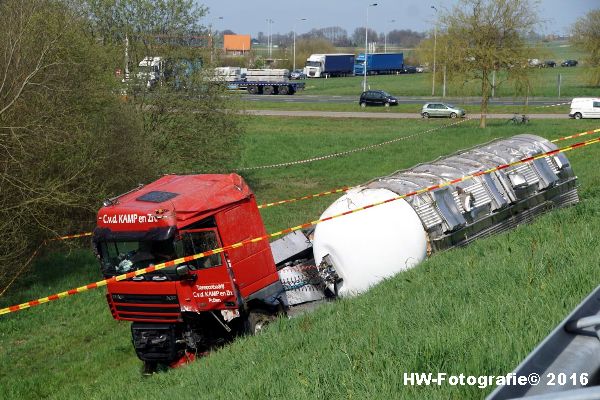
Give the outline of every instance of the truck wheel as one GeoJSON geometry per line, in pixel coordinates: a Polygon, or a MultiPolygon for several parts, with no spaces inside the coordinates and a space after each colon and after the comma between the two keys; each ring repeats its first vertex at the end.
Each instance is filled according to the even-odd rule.
{"type": "Polygon", "coordinates": [[[275,88],[272,86],[267,86],[263,87],[263,94],[267,95],[271,95],[275,92],[275,88]]]}
{"type": "Polygon", "coordinates": [[[258,87],[253,85],[247,87],[247,91],[248,93],[253,95],[258,93],[258,87]]]}
{"type": "Polygon", "coordinates": [[[577,119],[582,119],[582,114],[578,112],[574,114],[574,118],[577,119]]]}
{"type": "Polygon", "coordinates": [[[249,311],[247,319],[247,332],[252,335],[261,333],[268,324],[273,321],[274,317],[265,310],[261,309],[257,309],[249,311]]]}
{"type": "Polygon", "coordinates": [[[279,86],[278,94],[283,95],[287,95],[289,92],[289,87],[287,86],[281,86],[280,88],[279,86]]]}

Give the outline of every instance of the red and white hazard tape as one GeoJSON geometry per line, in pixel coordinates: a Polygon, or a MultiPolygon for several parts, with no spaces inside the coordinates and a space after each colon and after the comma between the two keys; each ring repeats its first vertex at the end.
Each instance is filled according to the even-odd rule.
{"type": "Polygon", "coordinates": [[[309,222],[259,237],[249,239],[230,245],[208,251],[158,264],[142,269],[113,277],[49,296],[8,307],[0,309],[0,315],[6,314],[18,311],[104,286],[110,283],[124,280],[169,267],[188,262],[211,255],[221,253],[241,247],[248,244],[255,243],[303,229],[328,221],[385,204],[410,197],[472,179],[476,177],[534,161],[535,160],[581,148],[590,145],[600,143],[600,138],[595,138],[534,156],[529,157],[510,163],[501,165],[453,180],[445,181],[439,184],[420,189],[415,191],[338,214],[309,222]]]}

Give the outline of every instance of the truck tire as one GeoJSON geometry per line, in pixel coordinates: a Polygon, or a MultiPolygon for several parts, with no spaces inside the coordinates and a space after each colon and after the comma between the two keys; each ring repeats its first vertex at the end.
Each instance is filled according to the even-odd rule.
{"type": "Polygon", "coordinates": [[[253,94],[258,94],[259,89],[258,88],[258,87],[254,85],[249,85],[251,86],[247,86],[247,92],[250,94],[255,95],[253,94]]]}
{"type": "Polygon", "coordinates": [[[289,93],[290,89],[290,87],[288,86],[280,86],[278,90],[278,94],[283,95],[287,95],[289,93]]]}
{"type": "Polygon", "coordinates": [[[264,86],[263,89],[263,94],[266,95],[270,95],[274,94],[275,90],[276,89],[272,86],[264,86]]]}
{"type": "Polygon", "coordinates": [[[262,309],[255,309],[248,312],[247,321],[246,320],[247,332],[248,334],[253,335],[260,334],[269,323],[273,321],[274,316],[267,311],[262,309]]]}
{"type": "Polygon", "coordinates": [[[582,119],[582,114],[578,112],[574,114],[574,118],[577,119],[582,119]]]}

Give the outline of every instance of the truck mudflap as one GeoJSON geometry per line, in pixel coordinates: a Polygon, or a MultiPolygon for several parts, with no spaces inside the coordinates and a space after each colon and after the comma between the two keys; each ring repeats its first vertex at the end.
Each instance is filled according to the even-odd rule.
{"type": "Polygon", "coordinates": [[[508,385],[498,386],[485,400],[500,400],[517,398],[538,399],[595,399],[600,398],[600,327],[600,285],[593,292],[573,310],[526,358],[512,373],[516,377],[529,377],[533,375],[538,377],[538,383],[533,385],[528,380],[526,385],[508,385]]]}

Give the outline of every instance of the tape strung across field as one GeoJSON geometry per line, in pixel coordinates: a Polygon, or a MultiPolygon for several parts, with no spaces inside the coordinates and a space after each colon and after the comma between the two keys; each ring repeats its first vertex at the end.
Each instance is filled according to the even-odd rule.
{"type": "MultiPolygon", "coordinates": [[[[301,197],[293,198],[260,204],[258,207],[260,209],[287,204],[294,202],[311,199],[344,192],[354,187],[352,186],[343,186],[345,187],[336,188],[326,191],[314,194],[306,195],[301,197]]],[[[593,130],[587,131],[571,135],[558,138],[550,141],[550,142],[554,143],[593,134],[600,133],[600,128],[593,130]]],[[[50,239],[48,241],[58,241],[91,236],[92,232],[83,233],[68,235],[50,239]]],[[[379,145],[371,145],[375,147],[379,145]]]]}
{"type": "Polygon", "coordinates": [[[245,171],[263,169],[276,168],[304,164],[347,155],[358,152],[364,151],[409,139],[453,126],[458,125],[471,120],[468,116],[462,120],[449,124],[427,130],[410,135],[401,137],[383,142],[349,150],[317,157],[289,162],[274,164],[250,167],[239,168],[237,171],[245,171]]]}
{"type": "Polygon", "coordinates": [[[555,143],[561,141],[567,140],[580,137],[583,136],[595,134],[600,132],[600,128],[598,129],[592,130],[575,134],[567,136],[566,136],[552,140],[549,142],[555,143]]]}
{"type": "Polygon", "coordinates": [[[158,264],[142,269],[99,281],[46,297],[16,305],[0,309],[0,315],[6,314],[18,311],[104,286],[110,283],[120,281],[194,260],[241,247],[245,245],[262,241],[313,226],[331,220],[381,205],[389,203],[462,182],[480,176],[530,162],[539,159],[580,148],[590,145],[600,143],[600,138],[595,138],[534,156],[529,157],[510,163],[501,165],[452,180],[447,181],[388,199],[328,217],[312,221],[276,232],[243,241],[230,245],[208,251],[158,264]]]}

